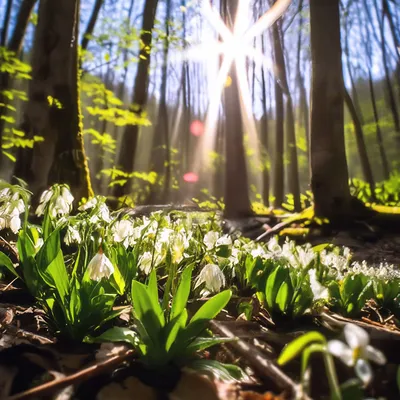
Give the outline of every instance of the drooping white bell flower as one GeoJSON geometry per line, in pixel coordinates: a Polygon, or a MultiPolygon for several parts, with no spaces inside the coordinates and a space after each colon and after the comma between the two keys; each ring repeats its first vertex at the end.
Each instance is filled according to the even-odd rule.
{"type": "Polygon", "coordinates": [[[128,220],[120,220],[122,221],[117,221],[113,226],[112,230],[113,234],[113,240],[118,243],[119,243],[123,242],[124,246],[128,247],[130,238],[134,233],[132,222],[128,220]]]}
{"type": "Polygon", "coordinates": [[[77,228],[71,225],[69,225],[66,232],[64,239],[64,241],[67,245],[71,245],[73,243],[77,243],[77,244],[81,243],[82,240],[79,232],[77,228]]]}
{"type": "Polygon", "coordinates": [[[314,296],[314,300],[319,300],[323,299],[328,300],[329,298],[329,293],[328,289],[321,284],[317,279],[316,274],[316,270],[311,268],[308,272],[310,281],[310,285],[312,292],[314,296]]]}
{"type": "Polygon", "coordinates": [[[114,272],[114,267],[112,263],[104,253],[101,247],[98,252],[92,259],[89,263],[87,269],[91,280],[99,281],[103,278],[109,278],[114,272]]]}
{"type": "Polygon", "coordinates": [[[218,232],[214,231],[209,231],[211,232],[207,232],[203,239],[204,243],[206,246],[207,250],[209,250],[213,249],[219,237],[220,236],[218,232]]]}
{"type": "Polygon", "coordinates": [[[370,382],[373,376],[371,368],[368,359],[380,365],[386,364],[386,358],[383,353],[369,344],[369,337],[367,332],[360,327],[354,324],[345,324],[344,333],[346,344],[339,340],[332,340],[328,342],[327,347],[328,352],[342,360],[347,365],[351,367],[355,366],[355,372],[362,382],[366,385],[370,382]]]}
{"type": "Polygon", "coordinates": [[[224,236],[219,237],[216,242],[215,244],[217,247],[220,246],[224,245],[228,246],[232,245],[232,241],[231,237],[227,235],[222,235],[224,236]]]}
{"type": "Polygon", "coordinates": [[[146,252],[142,254],[142,255],[139,259],[138,265],[139,269],[145,273],[147,275],[149,275],[151,271],[152,267],[152,265],[153,257],[151,252],[146,252]]]}
{"type": "Polygon", "coordinates": [[[203,283],[205,283],[205,289],[211,292],[219,292],[221,288],[225,286],[225,277],[222,271],[217,265],[213,264],[207,264],[201,271],[195,282],[195,288],[199,287],[203,283]]]}

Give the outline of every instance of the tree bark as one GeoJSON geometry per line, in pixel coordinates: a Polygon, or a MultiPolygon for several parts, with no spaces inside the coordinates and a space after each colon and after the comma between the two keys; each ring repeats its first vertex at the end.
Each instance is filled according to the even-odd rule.
{"type": "Polygon", "coordinates": [[[100,11],[104,3],[104,0],[96,0],[87,26],[82,38],[81,43],[81,50],[86,51],[88,47],[89,42],[93,34],[96,23],[97,22],[100,11]]]}
{"type": "MultiPolygon", "coordinates": [[[[16,22],[11,36],[7,46],[7,50],[14,52],[16,57],[20,53],[26,31],[32,11],[37,0],[23,0],[21,4],[16,18],[16,22]]],[[[3,95],[4,91],[9,89],[11,82],[10,74],[4,73],[0,75],[0,103],[4,104],[8,104],[8,98],[3,95]]],[[[6,112],[6,107],[0,107],[0,150],[2,145],[2,137],[4,129],[5,120],[1,118],[6,112]]],[[[0,170],[3,163],[3,159],[1,151],[0,152],[0,170]]]]}
{"type": "Polygon", "coordinates": [[[355,131],[356,141],[361,164],[362,173],[365,180],[370,186],[373,197],[375,184],[371,167],[364,138],[363,128],[356,109],[354,104],[346,88],[344,88],[344,96],[345,102],[352,118],[355,131]]]}
{"type": "MultiPolygon", "coordinates": [[[[231,85],[225,88],[224,95],[225,123],[227,137],[225,141],[225,181],[224,200],[225,204],[224,215],[227,218],[238,218],[251,215],[252,213],[248,190],[249,190],[244,144],[243,122],[242,118],[236,67],[233,63],[229,74],[232,80],[231,85]]],[[[238,0],[223,0],[223,18],[226,24],[232,29],[238,6],[238,0]]]]}
{"type": "Polygon", "coordinates": [[[346,159],[344,133],[343,81],[340,27],[339,0],[310,0],[311,30],[312,76],[311,103],[311,150],[310,154],[311,172],[311,186],[313,193],[315,214],[319,217],[323,217],[335,221],[343,217],[347,217],[351,210],[351,198],[348,183],[348,171],[346,159]]]}
{"type": "Polygon", "coordinates": [[[29,157],[23,157],[24,163],[19,165],[23,170],[16,170],[16,176],[26,178],[31,190],[36,194],[52,183],[65,183],[69,185],[76,199],[92,196],[92,192],[87,162],[83,145],[82,129],[79,96],[78,61],[78,52],[76,39],[78,35],[79,15],[79,1],[61,0],[55,2],[51,0],[40,0],[38,22],[35,34],[32,62],[32,78],[29,89],[29,100],[25,108],[23,128],[28,136],[39,135],[44,137],[46,141],[35,146],[29,157]]]}
{"type": "Polygon", "coordinates": [[[11,11],[13,3],[13,0],[7,0],[6,7],[4,15],[3,25],[1,30],[0,39],[0,46],[5,47],[6,45],[10,20],[11,11]]]}
{"type": "MultiPolygon", "coordinates": [[[[149,70],[151,59],[152,31],[154,27],[156,11],[159,0],[146,0],[144,7],[142,26],[140,39],[142,43],[139,55],[139,60],[138,67],[135,79],[132,101],[136,113],[139,115],[143,112],[147,104],[148,94],[149,70]]],[[[132,172],[134,165],[134,161],[137,145],[139,130],[139,125],[128,125],[125,128],[121,141],[122,143],[116,164],[126,172],[132,172]]],[[[130,192],[130,180],[124,186],[115,186],[113,192],[114,196],[119,197],[130,192]]]]}

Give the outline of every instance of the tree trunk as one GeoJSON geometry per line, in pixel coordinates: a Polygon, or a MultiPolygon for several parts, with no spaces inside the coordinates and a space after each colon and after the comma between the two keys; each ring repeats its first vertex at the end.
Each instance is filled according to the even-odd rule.
{"type": "MultiPolygon", "coordinates": [[[[33,8],[37,0],[23,0],[20,7],[16,18],[16,22],[10,39],[7,46],[7,50],[14,52],[17,57],[20,52],[25,34],[33,8]]],[[[2,95],[3,92],[9,89],[11,83],[10,74],[4,73],[0,75],[0,103],[4,104],[8,104],[8,98],[2,95]]],[[[6,113],[6,107],[0,107],[0,149],[2,145],[2,136],[4,129],[5,120],[1,118],[6,113]]],[[[2,154],[0,150],[0,169],[2,164],[2,154]]]]}
{"type": "Polygon", "coordinates": [[[54,183],[65,183],[69,185],[76,199],[92,196],[92,192],[87,162],[83,145],[82,128],[79,97],[78,62],[78,52],[76,39],[78,35],[79,15],[79,1],[61,0],[55,2],[51,0],[41,0],[40,4],[32,58],[32,78],[29,89],[29,99],[25,110],[23,127],[28,136],[41,135],[46,141],[34,147],[31,157],[25,159],[24,171],[16,171],[16,175],[27,179],[30,188],[35,194],[54,183]]]}
{"type": "Polygon", "coordinates": [[[159,204],[168,202],[167,198],[170,186],[171,172],[171,159],[169,132],[169,122],[167,106],[167,82],[168,68],[170,31],[169,27],[171,15],[171,0],[166,0],[165,33],[163,55],[163,62],[161,70],[160,102],[156,127],[154,132],[153,141],[150,171],[155,171],[158,175],[157,181],[151,189],[147,204],[159,204]]]}
{"type": "MultiPolygon", "coordinates": [[[[144,7],[141,34],[140,39],[142,43],[139,55],[139,61],[134,84],[132,103],[135,108],[135,112],[140,115],[146,107],[148,95],[149,70],[151,59],[152,33],[153,31],[158,0],[146,0],[144,7]]],[[[121,139],[122,143],[116,164],[126,172],[132,172],[134,165],[134,161],[138,138],[139,130],[139,125],[127,125],[121,139]]],[[[123,186],[115,186],[113,192],[114,196],[118,197],[122,196],[130,191],[130,180],[123,186]]]]}
{"type": "Polygon", "coordinates": [[[311,168],[311,187],[313,192],[315,213],[318,217],[328,218],[334,221],[349,215],[351,208],[351,198],[348,183],[348,171],[346,159],[344,133],[343,80],[340,29],[339,0],[310,0],[311,33],[312,73],[311,106],[311,150],[310,154],[311,168]]]}
{"type": "MultiPolygon", "coordinates": [[[[225,123],[227,137],[225,141],[225,184],[224,199],[225,205],[224,216],[228,218],[238,218],[251,215],[251,207],[248,190],[249,189],[247,171],[243,138],[244,138],[239,91],[236,68],[235,64],[233,64],[229,73],[232,80],[232,84],[225,88],[224,95],[225,123]]],[[[232,29],[238,6],[238,0],[223,0],[223,17],[226,24],[232,29]]]]}
{"type": "Polygon", "coordinates": [[[4,15],[3,25],[1,30],[0,39],[0,46],[5,47],[6,45],[10,20],[11,11],[13,2],[13,0],[7,0],[6,7],[4,15]]]}
{"type": "Polygon", "coordinates": [[[371,165],[369,161],[367,150],[364,138],[363,128],[356,109],[354,104],[346,88],[344,88],[344,96],[345,102],[352,118],[355,131],[356,141],[361,164],[361,167],[364,179],[370,186],[373,197],[375,184],[374,181],[371,165]]]}
{"type": "Polygon", "coordinates": [[[400,150],[400,120],[399,113],[397,107],[392,85],[390,77],[389,62],[387,58],[387,52],[385,32],[384,24],[382,19],[379,14],[378,4],[376,0],[374,0],[374,4],[377,17],[380,35],[380,44],[382,55],[382,59],[384,71],[384,76],[386,87],[386,97],[387,105],[391,111],[394,125],[394,128],[396,133],[395,137],[396,143],[400,150]]]}
{"type": "Polygon", "coordinates": [[[93,34],[96,23],[98,19],[99,14],[104,2],[104,0],[96,0],[93,9],[88,23],[85,31],[82,37],[81,46],[82,51],[86,51],[88,47],[89,42],[93,34]]]}
{"type": "Polygon", "coordinates": [[[376,102],[375,92],[373,82],[371,71],[372,70],[368,69],[369,80],[369,86],[373,111],[376,130],[376,136],[380,154],[381,158],[384,179],[389,179],[390,174],[390,170],[389,165],[384,146],[383,137],[380,126],[379,121],[379,117],[376,102]]]}

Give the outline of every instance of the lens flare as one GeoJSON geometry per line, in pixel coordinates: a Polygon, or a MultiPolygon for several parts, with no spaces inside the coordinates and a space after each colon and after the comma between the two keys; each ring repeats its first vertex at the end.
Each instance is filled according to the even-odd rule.
{"type": "Polygon", "coordinates": [[[188,172],[183,175],[183,180],[188,183],[194,183],[198,182],[199,178],[199,177],[196,173],[190,172],[188,172]]]}

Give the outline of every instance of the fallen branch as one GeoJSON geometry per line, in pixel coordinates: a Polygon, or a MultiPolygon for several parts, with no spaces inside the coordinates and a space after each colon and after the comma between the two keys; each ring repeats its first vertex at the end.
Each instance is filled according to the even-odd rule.
{"type": "Polygon", "coordinates": [[[133,357],[134,351],[132,350],[128,350],[122,354],[117,355],[77,372],[77,373],[67,376],[63,378],[54,380],[7,398],[7,400],[22,400],[34,398],[43,398],[44,396],[48,396],[69,386],[78,384],[93,377],[114,369],[116,366],[133,357]]]}
{"type": "MultiPolygon", "coordinates": [[[[247,360],[250,366],[258,373],[260,378],[268,378],[268,380],[274,382],[279,389],[288,391],[291,395],[291,398],[295,398],[302,388],[297,384],[280,369],[279,369],[277,365],[267,358],[254,347],[239,339],[228,343],[227,346],[233,347],[243,358],[247,360]]],[[[230,338],[235,338],[235,336],[228,328],[218,321],[211,321],[210,323],[213,330],[214,330],[221,335],[230,338]]],[[[302,399],[307,400],[311,399],[304,393],[302,399]]]]}

